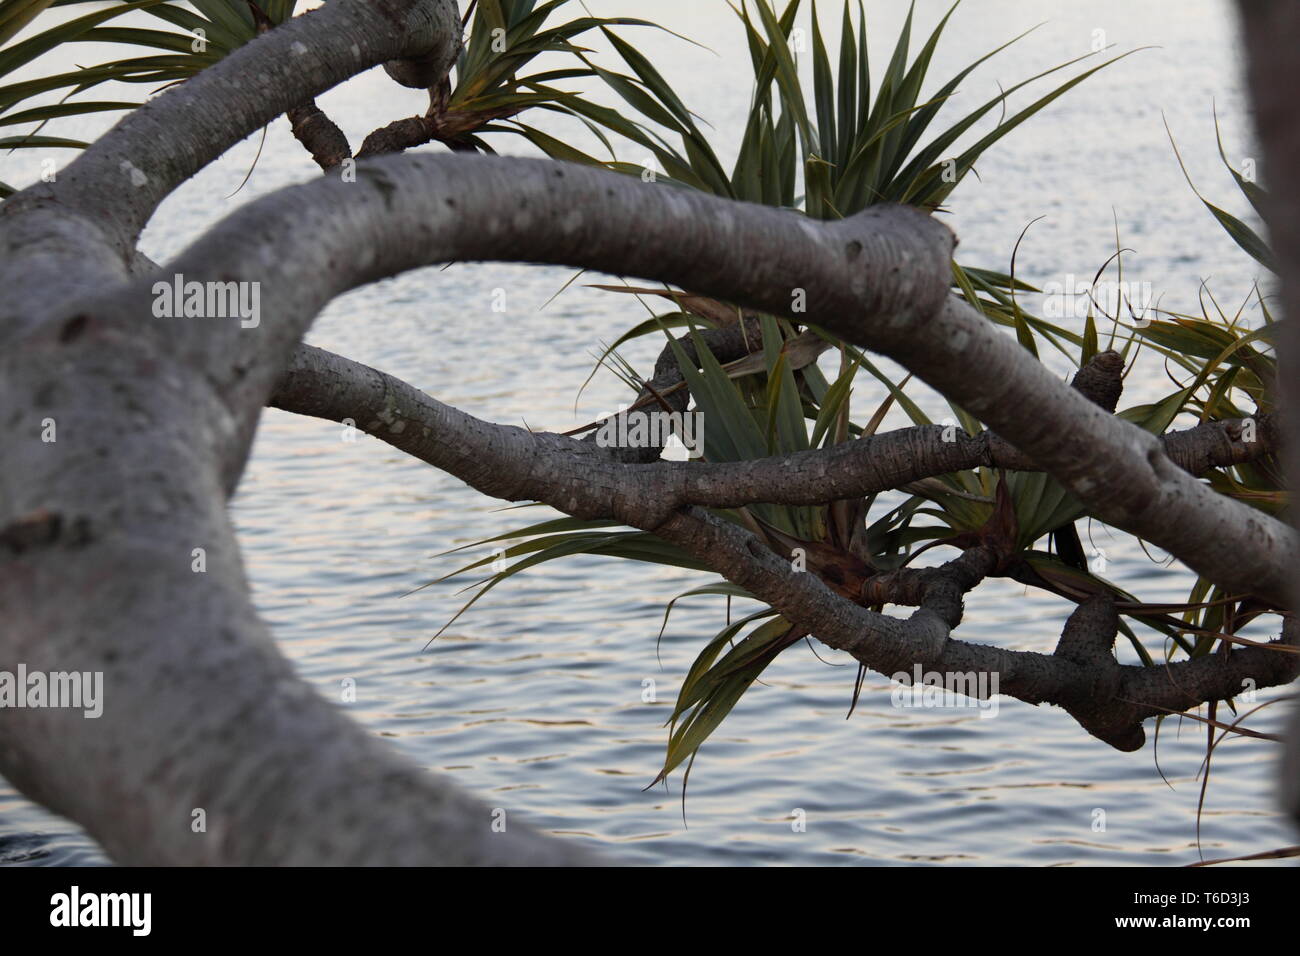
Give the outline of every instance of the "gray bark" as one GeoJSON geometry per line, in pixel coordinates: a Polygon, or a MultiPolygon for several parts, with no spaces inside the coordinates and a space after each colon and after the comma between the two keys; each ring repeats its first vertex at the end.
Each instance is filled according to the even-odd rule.
{"type": "MultiPolygon", "coordinates": [[[[569,265],[666,281],[701,294],[820,325],[858,344],[890,356],[964,407],[1061,481],[1103,521],[1153,542],[1218,584],[1289,606],[1289,569],[1300,562],[1300,541],[1294,529],[1242,503],[1220,496],[1169,461],[1158,438],[1110,414],[1061,382],[1011,338],[948,292],[951,234],[931,217],[903,206],[876,207],[841,222],[815,222],[784,211],[726,200],[563,163],[482,157],[414,155],[379,158],[363,166],[355,184],[327,178],[277,193],[232,215],[168,267],[188,272],[208,270],[243,279],[262,278],[274,248],[301,251],[272,292],[279,321],[262,338],[284,362],[304,327],[331,297],[364,283],[411,268],[453,260],[500,259],[569,265]],[[807,314],[792,311],[797,289],[806,290],[807,314]]],[[[244,368],[259,336],[240,338],[229,332],[234,364],[244,368]]]]}
{"type": "MultiPolygon", "coordinates": [[[[758,502],[814,504],[886,490],[926,476],[998,462],[991,448],[1017,455],[987,434],[943,443],[939,427],[905,429],[823,450],[741,463],[661,462],[639,466],[620,463],[610,451],[558,435],[487,423],[441,403],[398,379],[323,350],[301,345],[271,397],[273,407],[337,421],[353,419],[360,429],[457,477],[483,493],[508,500],[537,500],[579,518],[614,518],[670,540],[831,646],[849,652],[860,662],[886,676],[908,671],[918,662],[933,670],[999,674],[999,692],[1036,704],[1046,702],[1064,706],[1088,731],[1122,750],[1143,745],[1142,720],[1239,694],[1247,676],[1263,687],[1291,681],[1297,674],[1296,633],[1288,633],[1281,644],[1235,650],[1230,660],[1178,662],[1165,668],[1125,667],[1070,653],[1068,641],[1053,655],[1006,650],[949,639],[961,620],[963,596],[994,570],[998,556],[977,547],[940,570],[898,572],[873,578],[862,604],[901,604],[919,608],[907,621],[871,611],[833,592],[814,574],[800,573],[748,532],[700,510],[699,505],[730,507],[758,502]]],[[[1229,461],[1254,450],[1227,438],[1228,422],[1171,434],[1169,445],[1196,467],[1215,455],[1229,461]]]]}
{"type": "MultiPolygon", "coordinates": [[[[451,50],[460,25],[450,2],[354,2],[339,0],[269,33],[127,118],[59,175],[57,183],[38,186],[6,202],[0,214],[0,285],[6,289],[0,321],[0,399],[6,408],[0,438],[0,669],[102,671],[106,706],[96,721],[56,708],[0,710],[0,772],[25,794],[83,825],[119,862],[165,864],[428,864],[581,863],[593,860],[581,846],[540,836],[515,819],[497,833],[491,809],[395,754],[296,676],[256,614],[226,508],[264,395],[216,388],[218,372],[208,340],[218,321],[153,319],[147,303],[114,309],[95,299],[126,280],[139,230],[166,193],[245,134],[352,73],[398,56],[451,50]],[[206,572],[192,571],[193,548],[206,551],[206,572]],[[40,440],[45,419],[56,423],[56,442],[40,440]],[[194,810],[206,812],[207,832],[192,831],[194,810]],[[134,186],[127,163],[145,178],[134,186]]],[[[269,382],[275,358],[257,356],[249,362],[269,382]]]]}

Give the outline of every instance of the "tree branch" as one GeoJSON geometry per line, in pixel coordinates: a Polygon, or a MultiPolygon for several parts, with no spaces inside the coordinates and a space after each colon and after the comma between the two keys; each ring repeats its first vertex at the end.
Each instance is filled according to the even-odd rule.
{"type": "MultiPolygon", "coordinates": [[[[408,155],[371,160],[354,185],[325,180],[283,191],[240,210],[174,263],[185,271],[254,279],[263,276],[264,264],[292,249],[290,273],[270,288],[277,322],[238,341],[208,337],[239,368],[250,366],[249,350],[268,350],[282,368],[302,331],[328,299],[359,284],[415,267],[452,260],[503,259],[564,264],[655,279],[775,314],[812,322],[897,360],[976,416],[1052,474],[1104,521],[1155,543],[1219,585],[1289,607],[1288,568],[1300,563],[1300,540],[1292,528],[1244,504],[1219,495],[1173,465],[1154,436],[1108,413],[1060,381],[1009,337],[948,292],[951,234],[933,219],[907,207],[878,206],[839,222],[819,223],[784,211],[729,201],[568,164],[502,158],[408,155]],[[806,291],[807,315],[792,310],[800,289],[806,291]]],[[[255,375],[227,386],[270,394],[271,378],[255,375]]]]}
{"type": "MultiPolygon", "coordinates": [[[[246,443],[258,409],[240,409],[237,393],[217,390],[217,365],[205,366],[205,343],[217,322],[152,320],[149,300],[123,295],[115,308],[97,300],[139,264],[132,238],[163,195],[242,135],[369,63],[452,45],[460,35],[454,8],[447,0],[337,0],[262,37],[131,115],[58,177],[7,200],[0,215],[0,402],[7,411],[0,424],[0,662],[46,672],[82,671],[102,675],[104,711],[95,721],[65,707],[0,708],[0,772],[24,793],[83,825],[118,862],[154,864],[565,864],[591,861],[582,846],[543,837],[513,818],[501,833],[497,816],[446,780],[406,761],[295,675],[254,610],[224,501],[243,465],[230,451],[246,443]]],[[[276,357],[248,362],[273,377],[276,357]]]]}
{"type": "Polygon", "coordinates": [[[344,133],[318,106],[312,98],[306,103],[290,110],[286,113],[293,135],[309,152],[322,170],[328,171],[352,156],[351,149],[344,133]]]}
{"type": "MultiPolygon", "coordinates": [[[[1146,717],[1241,693],[1246,677],[1262,687],[1293,680],[1300,658],[1266,647],[1245,648],[1203,664],[1199,659],[1162,668],[1120,667],[1113,657],[1114,623],[1101,655],[1081,637],[1114,616],[1114,605],[1087,601],[1073,617],[1055,655],[1014,652],[949,639],[961,620],[963,596],[998,568],[999,556],[990,548],[974,547],[941,568],[914,569],[875,576],[857,604],[834,592],[814,574],[801,573],[748,532],[693,505],[691,475],[710,470],[715,489],[726,485],[732,504],[773,500],[753,493],[759,486],[783,503],[808,503],[870,492],[828,488],[802,462],[855,463],[869,470],[886,447],[914,448],[917,436],[937,436],[940,428],[914,428],[788,457],[741,463],[660,462],[652,465],[620,464],[607,450],[558,435],[487,423],[437,401],[396,378],[323,350],[301,345],[269,401],[273,407],[337,421],[354,420],[360,429],[467,482],[481,492],[508,500],[538,500],[579,518],[612,518],[651,532],[681,547],[830,646],[847,651],[866,666],[886,675],[908,673],[915,663],[939,670],[947,660],[967,671],[999,675],[998,691],[1033,703],[1050,702],[1063,706],[1092,734],[1121,750],[1138,749],[1145,740],[1140,724],[1146,717]],[[861,604],[905,603],[919,609],[906,621],[868,611],[861,604]],[[1155,679],[1141,673],[1161,670],[1155,679]]],[[[950,444],[936,442],[923,447],[938,453],[950,444]]],[[[905,449],[898,461],[910,461],[905,449]]]]}
{"type": "Polygon", "coordinates": [[[50,308],[124,278],[135,251],[135,241],[156,207],[171,191],[247,135],[348,78],[377,64],[405,57],[451,65],[460,44],[460,23],[454,0],[336,0],[285,22],[232,52],[220,62],[133,111],[59,173],[56,182],[38,184],[6,200],[0,234],[0,287],[16,289],[25,284],[44,283],[42,308],[7,296],[0,318],[0,333],[25,327],[50,308]],[[76,271],[64,268],[67,260],[79,263],[76,271]]]}
{"type": "MultiPolygon", "coordinates": [[[[915,426],[869,436],[832,447],[740,462],[622,462],[624,448],[606,448],[560,435],[487,422],[445,404],[389,374],[319,348],[300,345],[266,403],[271,407],[339,422],[352,419],[366,433],[459,478],[486,495],[513,501],[555,499],[555,507],[576,516],[656,523],[668,513],[690,505],[727,509],[752,504],[815,505],[897,489],[920,479],[981,467],[1036,471],[1034,464],[988,431],[972,436],[956,429],[951,441],[943,440],[947,429],[941,425],[915,426]],[[628,502],[639,509],[634,521],[629,520],[628,502]]],[[[1163,436],[1172,459],[1194,475],[1271,453],[1272,419],[1261,415],[1255,443],[1241,441],[1242,422],[1235,420],[1207,423],[1163,436]]]]}

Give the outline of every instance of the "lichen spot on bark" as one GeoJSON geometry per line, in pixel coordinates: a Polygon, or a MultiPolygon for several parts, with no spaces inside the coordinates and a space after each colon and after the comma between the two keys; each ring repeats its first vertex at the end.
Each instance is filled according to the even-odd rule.
{"type": "Polygon", "coordinates": [[[133,187],[139,188],[147,184],[148,180],[147,175],[130,161],[124,159],[119,165],[119,169],[129,177],[133,187]]]}

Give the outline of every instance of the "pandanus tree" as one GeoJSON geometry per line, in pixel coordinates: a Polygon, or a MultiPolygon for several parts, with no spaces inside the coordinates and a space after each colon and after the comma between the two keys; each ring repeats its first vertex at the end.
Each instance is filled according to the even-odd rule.
{"type": "MultiPolygon", "coordinates": [[[[911,55],[911,17],[884,69],[872,74],[862,10],[844,6],[835,65],[813,16],[810,96],[790,41],[800,4],[747,3],[738,11],[753,63],[755,92],[735,163],[725,167],[696,116],[624,33],[644,22],[562,16],[562,1],[480,0],[461,13],[450,0],[337,0],[295,16],[294,3],[122,2],[24,37],[50,0],[12,0],[0,16],[0,66],[7,74],[59,43],[97,40],[165,51],[0,86],[0,123],[19,126],[102,109],[131,112],[54,176],[12,193],[0,207],[0,393],[1,663],[48,671],[101,671],[113,704],[93,723],[59,709],[0,710],[0,773],[34,799],[85,826],[118,861],[184,863],[585,863],[585,849],[518,827],[494,834],[488,810],[444,779],[411,766],[309,689],[280,654],[253,606],[227,510],[264,406],[346,422],[499,500],[542,503],[562,514],[504,535],[506,566],[485,580],[487,589],[539,563],[579,552],[688,567],[716,576],[693,591],[747,602],[748,612],[705,643],[680,688],[662,775],[688,761],[773,659],[802,639],[847,652],[866,671],[993,675],[1000,694],[1062,708],[1085,732],[1122,751],[1143,747],[1147,721],[1209,705],[1205,722],[1223,734],[1252,732],[1217,709],[1249,689],[1289,683],[1300,668],[1292,611],[1300,544],[1286,520],[1282,472],[1288,329],[1258,297],[1265,323],[1249,331],[1233,315],[1091,309],[1081,332],[1028,312],[1023,280],[960,264],[939,213],[982,153],[1103,64],[1089,65],[1008,117],[1008,90],[941,129],[940,111],[977,63],[928,89],[942,22],[911,55]],[[610,292],[667,303],[601,353],[630,385],[628,408],[567,436],[480,421],[385,373],[301,342],[317,313],[341,293],[420,266],[473,259],[552,263],[624,278],[610,292]],[[137,240],[163,198],[227,149],[283,114],[324,175],[240,206],[169,263],[151,262],[137,240]],[[959,636],[964,600],[994,575],[1058,596],[1068,610],[1054,654],[970,642],[959,636]],[[1197,581],[1183,604],[1151,604],[1089,566],[1077,526],[1090,519],[1164,548],[1197,581]],[[389,120],[354,149],[314,98],[379,63],[396,83],[429,92],[424,115],[389,120]],[[202,286],[258,290],[257,321],[157,317],[157,287],[177,275],[202,286]],[[664,460],[664,441],[610,442],[640,415],[695,412],[707,423],[698,460],[664,460]],[[1158,402],[1121,408],[1123,373],[1140,345],[1179,369],[1176,390],[1158,402]],[[606,160],[523,121],[535,109],[568,114],[610,151],[606,160]],[[144,106],[81,97],[108,79],[167,85],[144,106]],[[617,350],[628,339],[657,332],[667,339],[655,369],[641,375],[617,350]],[[526,136],[549,160],[491,156],[503,133],[526,136]],[[945,397],[952,417],[932,423],[914,397],[919,382],[945,397]],[[853,383],[864,375],[878,380],[885,402],[853,411],[853,383]],[[610,68],[578,39],[600,32],[624,66],[610,68]],[[575,79],[613,91],[620,110],[566,88],[575,79]],[[139,11],[174,29],[107,26],[114,16],[139,11]],[[1066,383],[1039,359],[1050,348],[1079,367],[1066,383]],[[1273,641],[1238,634],[1258,618],[1277,623],[1273,641]],[[612,138],[645,151],[646,164],[619,160],[612,138]],[[913,425],[881,432],[890,408],[903,408],[913,425]],[[910,373],[894,382],[871,355],[890,357],[910,373]],[[1138,662],[1121,665],[1114,646],[1122,635],[1138,662]],[[189,812],[202,807],[209,826],[196,835],[189,812]],[[433,142],[455,153],[403,150],[433,142]],[[970,142],[986,115],[1002,119],[970,142]]],[[[1295,159],[1298,123],[1285,98],[1300,18],[1288,4],[1254,4],[1245,11],[1262,135],[1274,170],[1295,159]]],[[[1239,244],[1284,278],[1284,315],[1294,308],[1300,200],[1283,180],[1270,195],[1243,180],[1248,199],[1272,219],[1276,253],[1244,223],[1206,202],[1239,244]]],[[[4,145],[82,146],[33,130],[4,145]]]]}

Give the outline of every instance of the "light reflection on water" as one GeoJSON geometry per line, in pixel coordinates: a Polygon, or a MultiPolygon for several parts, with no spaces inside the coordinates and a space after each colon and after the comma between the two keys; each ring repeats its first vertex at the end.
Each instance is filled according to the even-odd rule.
{"type": "MultiPolygon", "coordinates": [[[[995,720],[971,710],[900,710],[891,706],[887,680],[873,674],[851,719],[845,720],[855,669],[832,651],[797,648],[784,655],[707,744],[691,775],[684,826],[679,782],[645,790],[663,757],[665,721],[681,677],[724,616],[722,598],[691,598],[674,611],[657,656],[655,638],[667,599],[704,580],[694,573],[580,557],[535,569],[496,590],[426,649],[426,643],[463,603],[452,584],[405,593],[459,566],[439,553],[543,515],[508,511],[368,437],[342,442],[340,426],[268,411],[234,509],[258,604],[303,674],[334,700],[344,679],[355,680],[357,702],[339,705],[422,765],[453,776],[492,807],[643,863],[1180,864],[1196,860],[1195,818],[1204,729],[1190,722],[1161,731],[1158,773],[1151,745],[1135,755],[1112,752],[1056,709],[1003,700],[995,720]],[[644,680],[655,680],[658,703],[641,703],[644,680]],[[806,833],[790,827],[795,810],[806,812],[806,833]],[[1096,809],[1105,810],[1106,830],[1093,831],[1096,809]]],[[[1214,98],[1235,156],[1249,149],[1226,4],[1051,4],[1050,23],[1005,61],[968,84],[973,105],[1004,82],[1085,50],[1099,26],[1121,47],[1162,44],[1078,87],[989,157],[952,200],[964,262],[1005,269],[1011,245],[1028,219],[1046,213],[1022,247],[1017,266],[1031,282],[1091,273],[1113,250],[1112,206],[1125,244],[1138,248],[1133,271],[1188,305],[1203,275],[1237,295],[1254,274],[1183,185],[1159,121],[1164,108],[1194,176],[1228,201],[1230,184],[1214,152],[1209,102],[1214,98]]],[[[597,377],[574,412],[573,397],[590,368],[589,350],[641,318],[634,303],[576,285],[539,313],[571,272],[511,265],[461,265],[400,276],[338,301],[316,325],[309,340],[390,372],[489,420],[568,428],[626,400],[611,377],[597,377]],[[490,310],[496,288],[508,290],[506,313],[490,310]]],[[[640,36],[723,137],[736,130],[747,94],[739,37],[724,4],[668,2],[655,14],[720,51],[717,59],[666,39],[640,36]]],[[[1271,810],[1272,756],[1259,742],[1232,741],[1218,750],[1201,829],[1206,857],[1235,855],[1295,842],[1271,810]]],[[[229,204],[213,201],[237,186],[257,146],[253,137],[171,199],[145,239],[150,253],[164,258],[237,202],[312,174],[281,123],[275,126],[250,188],[229,204]]],[[[1065,605],[1008,581],[992,581],[970,600],[962,637],[1042,652],[1054,647],[1065,605]]],[[[74,829],[0,788],[0,861],[35,864],[96,862],[102,855],[74,829]]],[[[954,69],[1041,18],[1046,5],[974,0],[960,9],[939,56],[954,69]]],[[[1113,578],[1152,601],[1185,596],[1188,578],[1152,564],[1134,542],[1093,530],[1113,578]]],[[[356,136],[373,116],[373,105],[405,96],[373,74],[320,102],[356,136]]],[[[657,346],[647,340],[624,350],[637,368],[648,368],[657,346]]],[[[897,15],[874,2],[874,28],[891,37],[897,15]]],[[[590,3],[596,13],[628,13],[627,2],[590,3]]],[[[1281,714],[1273,708],[1254,725],[1276,731],[1281,714]]],[[[932,24],[939,5],[923,1],[917,19],[932,24]]],[[[858,408],[880,401],[863,383],[858,408]]],[[[1136,392],[1132,376],[1128,403],[1160,394],[1136,392]]]]}

